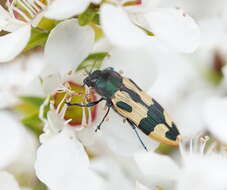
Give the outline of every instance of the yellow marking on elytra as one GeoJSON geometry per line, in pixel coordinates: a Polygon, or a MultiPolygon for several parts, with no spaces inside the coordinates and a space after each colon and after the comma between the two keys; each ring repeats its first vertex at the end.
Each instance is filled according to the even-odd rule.
{"type": "Polygon", "coordinates": [[[151,132],[148,136],[160,142],[170,145],[176,146],[179,144],[179,140],[178,137],[176,141],[169,139],[165,136],[167,134],[165,133],[169,131],[169,130],[165,124],[159,124],[155,126],[154,131],[151,132]]]}
{"type": "Polygon", "coordinates": [[[112,102],[115,110],[121,115],[126,118],[129,118],[131,120],[138,126],[141,120],[147,117],[148,109],[144,106],[139,103],[136,102],[132,100],[127,92],[121,91],[117,91],[112,99],[112,102]],[[126,103],[132,107],[132,112],[128,112],[122,109],[115,105],[120,101],[122,101],[126,103]]]}
{"type": "Polygon", "coordinates": [[[140,90],[141,89],[137,89],[139,88],[127,78],[123,78],[123,81],[122,81],[125,86],[130,89],[137,93],[141,98],[145,104],[147,104],[149,106],[153,104],[154,104],[151,97],[145,92],[140,90]]]}
{"type": "Polygon", "coordinates": [[[167,112],[164,111],[163,114],[166,122],[171,128],[172,126],[172,121],[167,113],[167,112]]]}

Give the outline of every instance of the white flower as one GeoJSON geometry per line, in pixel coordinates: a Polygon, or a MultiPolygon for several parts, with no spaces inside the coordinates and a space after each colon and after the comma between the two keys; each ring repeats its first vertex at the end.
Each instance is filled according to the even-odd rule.
{"type": "MultiPolygon", "coordinates": [[[[19,178],[23,176],[23,177],[27,179],[27,184],[33,180],[36,179],[35,174],[34,168],[35,154],[37,147],[38,142],[36,138],[32,135],[30,131],[27,131],[23,125],[19,123],[13,114],[7,111],[0,111],[0,119],[2,123],[2,131],[0,139],[1,142],[0,151],[1,156],[0,161],[0,171],[6,170],[10,172],[15,176],[19,178]]],[[[0,188],[2,184],[0,181],[0,188]]],[[[0,179],[1,181],[1,176],[0,179]]]]}
{"type": "MultiPolygon", "coordinates": [[[[61,23],[53,29],[47,42],[45,49],[45,57],[47,61],[48,67],[44,72],[42,79],[46,95],[52,95],[57,90],[61,89],[66,91],[66,87],[62,86],[68,81],[72,81],[78,84],[82,84],[83,76],[73,72],[68,74],[64,73],[76,68],[82,60],[84,60],[92,50],[94,43],[94,35],[92,30],[88,26],[84,27],[79,26],[75,19],[71,19],[61,23]],[[61,72],[59,74],[54,72],[61,72]],[[53,70],[49,68],[54,68],[53,70]]],[[[132,75],[136,71],[136,75],[138,79],[138,84],[144,87],[145,90],[149,88],[153,81],[153,77],[150,73],[155,74],[151,56],[145,51],[139,49],[135,51],[129,51],[122,49],[113,48],[110,52],[110,59],[105,61],[106,66],[113,66],[120,70],[125,70],[132,75]],[[140,62],[140,68],[137,67],[137,62],[140,62]],[[130,55],[133,53],[133,57],[130,55]]],[[[110,148],[125,155],[130,155],[142,147],[135,135],[135,133],[127,123],[122,123],[123,119],[118,115],[111,111],[110,113],[108,122],[104,122],[102,131],[101,132],[106,145],[110,148]]],[[[49,119],[45,128],[46,133],[41,137],[50,137],[56,134],[59,130],[59,119],[56,119],[57,115],[53,113],[54,117],[48,118],[49,119]]],[[[78,135],[86,141],[91,141],[87,144],[92,144],[94,133],[94,128],[86,129],[78,135]]],[[[92,126],[96,127],[102,119],[105,113],[103,109],[103,105],[99,105],[97,109],[98,114],[92,126]]],[[[145,139],[146,143],[151,150],[153,150],[157,147],[158,143],[154,142],[145,135],[139,132],[143,139],[145,139]]],[[[64,110],[60,115],[62,119],[64,115],[64,110]]],[[[63,121],[60,125],[61,126],[65,125],[63,121]]]]}
{"type": "Polygon", "coordinates": [[[12,60],[14,58],[19,54],[20,54],[27,44],[30,38],[31,32],[31,26],[37,26],[40,20],[44,17],[61,20],[77,15],[84,11],[90,3],[90,2],[94,2],[99,3],[99,1],[89,0],[64,0],[66,1],[58,0],[49,0],[45,1],[37,0],[8,0],[7,2],[8,10],[6,10],[0,6],[0,31],[3,30],[9,32],[9,33],[0,37],[0,47],[1,51],[0,54],[0,62],[4,62],[12,60]]]}
{"type": "MultiPolygon", "coordinates": [[[[34,80],[39,75],[43,68],[45,63],[44,62],[42,53],[38,51],[39,52],[33,52],[32,54],[24,55],[19,56],[19,57],[10,63],[4,63],[0,64],[0,73],[1,77],[0,86],[0,108],[4,108],[13,105],[18,102],[18,96],[26,93],[26,95],[31,95],[33,94],[31,86],[29,87],[28,87],[32,80],[34,80]]],[[[39,96],[40,94],[35,93],[39,96]]]]}
{"type": "Polygon", "coordinates": [[[206,123],[206,125],[209,131],[216,137],[220,140],[225,143],[227,143],[227,138],[226,131],[227,133],[226,120],[227,102],[227,98],[225,97],[212,97],[206,101],[206,103],[203,108],[203,116],[206,123]]]}
{"type": "Polygon", "coordinates": [[[41,181],[45,183],[50,189],[60,190],[65,189],[65,190],[84,189],[88,189],[101,190],[104,182],[96,173],[89,168],[89,160],[87,155],[82,145],[75,137],[75,133],[69,128],[64,128],[64,130],[60,133],[51,139],[47,142],[41,145],[37,153],[37,158],[35,166],[37,175],[41,181]]]}
{"type": "Polygon", "coordinates": [[[91,160],[91,169],[98,173],[98,174],[104,178],[107,183],[106,184],[105,189],[112,190],[119,189],[129,190],[133,189],[134,183],[134,182],[128,174],[126,174],[125,169],[125,168],[121,166],[121,164],[114,159],[111,155],[106,155],[108,156],[103,156],[95,158],[91,160]]]}
{"type": "Polygon", "coordinates": [[[227,159],[226,154],[218,153],[213,152],[213,146],[209,149],[207,153],[204,153],[206,142],[207,139],[202,139],[200,146],[197,141],[191,141],[190,143],[189,152],[185,152],[185,148],[182,144],[181,150],[182,160],[180,168],[170,157],[149,152],[147,153],[138,153],[135,157],[136,162],[138,166],[144,175],[144,183],[150,187],[153,185],[159,185],[167,189],[185,190],[189,190],[193,189],[198,190],[208,190],[217,189],[224,190],[227,188],[227,184],[226,180],[227,174],[226,170],[227,168],[227,159]]]}
{"type": "Polygon", "coordinates": [[[131,48],[145,45],[146,48],[149,45],[158,48],[158,47],[163,49],[174,50],[178,52],[191,52],[195,50],[198,45],[199,41],[199,30],[197,25],[192,18],[183,11],[179,9],[169,8],[153,8],[153,6],[149,6],[148,8],[144,9],[143,0],[141,5],[136,5],[128,8],[123,6],[125,2],[120,2],[116,1],[117,6],[106,4],[102,5],[100,14],[101,18],[101,24],[103,28],[104,32],[110,41],[114,44],[123,47],[131,48]],[[141,27],[148,31],[152,32],[155,36],[149,36],[141,27]]]}
{"type": "Polygon", "coordinates": [[[70,19],[59,24],[51,31],[49,37],[45,46],[45,50],[44,54],[47,64],[57,69],[50,72],[60,72],[62,75],[76,68],[76,66],[80,64],[89,54],[92,50],[94,44],[95,38],[94,32],[91,27],[88,26],[80,27],[76,19],[70,19]]]}

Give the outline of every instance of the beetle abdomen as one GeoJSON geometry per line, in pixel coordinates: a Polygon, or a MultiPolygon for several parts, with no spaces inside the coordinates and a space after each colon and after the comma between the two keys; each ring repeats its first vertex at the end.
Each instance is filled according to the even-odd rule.
{"type": "Polygon", "coordinates": [[[129,119],[140,129],[148,136],[157,140],[163,143],[174,145],[178,145],[178,139],[179,133],[174,123],[170,119],[168,115],[162,107],[153,99],[147,94],[143,91],[131,80],[127,78],[123,78],[121,87],[114,95],[111,100],[112,100],[113,106],[116,112],[117,112],[124,117],[129,119]]]}

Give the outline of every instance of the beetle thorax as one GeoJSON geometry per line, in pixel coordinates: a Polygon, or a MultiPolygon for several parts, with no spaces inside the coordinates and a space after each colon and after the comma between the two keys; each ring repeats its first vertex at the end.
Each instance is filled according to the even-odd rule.
{"type": "Polygon", "coordinates": [[[101,70],[97,70],[92,73],[86,78],[85,78],[84,82],[87,86],[92,87],[96,90],[96,92],[102,96],[107,98],[107,99],[112,97],[114,94],[120,87],[122,83],[122,77],[116,72],[111,70],[107,70],[99,71],[101,70]]]}

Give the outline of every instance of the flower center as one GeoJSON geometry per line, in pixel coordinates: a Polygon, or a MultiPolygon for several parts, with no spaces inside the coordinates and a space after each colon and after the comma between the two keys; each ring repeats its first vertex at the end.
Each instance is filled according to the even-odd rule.
{"type": "MultiPolygon", "coordinates": [[[[64,117],[65,120],[71,120],[68,124],[72,126],[77,126],[83,124],[84,120],[85,120],[85,123],[89,124],[89,120],[92,121],[94,121],[96,116],[96,113],[97,111],[95,106],[91,108],[82,108],[78,106],[71,106],[70,108],[69,106],[65,112],[64,117]]],[[[78,84],[77,84],[74,82],[69,81],[68,83],[67,81],[70,90],[73,92],[75,92],[75,95],[71,96],[70,101],[70,103],[74,103],[85,104],[88,102],[91,102],[96,100],[96,97],[94,93],[92,92],[87,95],[86,96],[86,92],[85,88],[78,84]]],[[[66,92],[59,91],[61,92],[56,92],[52,97],[52,98],[54,101],[54,108],[57,109],[58,109],[59,104],[63,103],[62,102],[62,101],[66,95],[66,92]]],[[[59,108],[58,112],[61,112],[63,107],[63,105],[61,105],[60,110],[59,108]]]]}
{"type": "Polygon", "coordinates": [[[29,22],[42,12],[47,6],[49,4],[49,0],[8,0],[7,3],[8,9],[11,16],[17,19],[25,22],[29,22]]]}

